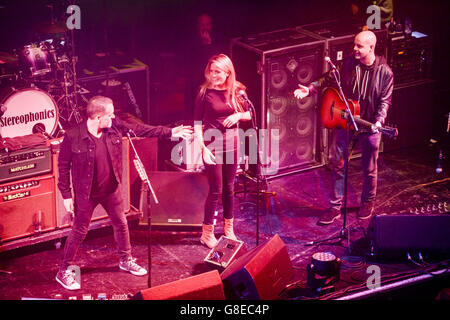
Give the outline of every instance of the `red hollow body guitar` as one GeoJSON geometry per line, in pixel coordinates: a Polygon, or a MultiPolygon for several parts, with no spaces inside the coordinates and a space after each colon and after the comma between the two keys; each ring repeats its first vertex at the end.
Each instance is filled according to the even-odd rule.
{"type": "MultiPolygon", "coordinates": [[[[347,115],[345,102],[336,89],[329,87],[324,90],[320,112],[321,120],[324,126],[329,129],[340,128],[347,129],[347,115]]],[[[357,124],[366,126],[373,129],[375,125],[368,121],[364,120],[359,117],[360,113],[360,106],[358,102],[353,100],[347,99],[349,108],[352,113],[357,124]]],[[[398,129],[386,126],[378,129],[382,133],[392,138],[396,138],[398,135],[398,129]]]]}

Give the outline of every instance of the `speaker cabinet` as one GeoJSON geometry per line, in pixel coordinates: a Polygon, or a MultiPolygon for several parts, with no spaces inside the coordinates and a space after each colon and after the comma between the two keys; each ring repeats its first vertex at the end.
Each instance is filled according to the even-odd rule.
{"type": "Polygon", "coordinates": [[[7,183],[0,186],[0,241],[3,242],[35,235],[39,235],[43,232],[54,230],[56,226],[56,208],[55,179],[52,174],[48,174],[7,183]]]}
{"type": "Polygon", "coordinates": [[[323,62],[325,42],[295,29],[285,29],[267,33],[259,34],[255,36],[232,39],[232,58],[235,66],[238,79],[248,87],[248,96],[255,106],[259,128],[268,130],[267,135],[260,140],[260,149],[266,153],[261,156],[263,166],[263,174],[272,177],[317,165],[323,159],[317,151],[320,143],[317,113],[317,102],[315,97],[309,97],[299,102],[292,94],[299,84],[308,84],[318,78],[322,74],[324,66],[323,62]]]}
{"type": "MultiPolygon", "coordinates": [[[[130,160],[129,155],[129,143],[127,138],[122,138],[122,184],[118,187],[122,187],[122,195],[124,204],[124,208],[125,212],[130,212],[130,189],[129,178],[130,174],[129,163],[130,160]]],[[[58,228],[63,228],[70,227],[72,218],[70,214],[66,210],[63,203],[63,199],[59,190],[56,185],[57,201],[57,207],[56,224],[58,228]]],[[[94,221],[106,218],[108,217],[107,213],[104,208],[99,204],[94,210],[91,221],[94,221]]],[[[58,178],[58,163],[57,159],[59,154],[55,154],[54,156],[55,180],[57,184],[58,178]]]]}
{"type": "Polygon", "coordinates": [[[136,299],[151,300],[224,300],[225,298],[222,282],[218,270],[214,270],[209,272],[208,272],[165,284],[153,287],[142,291],[135,296],[136,299]]]}
{"type": "Polygon", "coordinates": [[[256,247],[237,259],[228,266],[221,274],[225,292],[227,299],[236,300],[270,300],[279,299],[279,294],[291,280],[294,274],[292,264],[285,244],[277,234],[270,240],[256,247]]]}
{"type": "MultiPolygon", "coordinates": [[[[352,54],[354,45],[354,38],[362,29],[362,27],[348,22],[344,23],[338,20],[331,20],[305,25],[299,27],[302,31],[313,36],[323,38],[326,42],[326,50],[325,55],[329,57],[336,66],[341,67],[344,58],[352,54]]],[[[377,30],[371,30],[377,36],[377,43],[375,49],[375,54],[388,58],[388,34],[386,29],[379,29],[377,30]]],[[[329,65],[326,65],[326,70],[328,70],[329,65]]]]}
{"type": "Polygon", "coordinates": [[[438,118],[437,112],[438,108],[435,104],[435,81],[425,80],[413,84],[403,85],[395,85],[392,97],[392,105],[389,110],[386,119],[386,123],[394,125],[398,128],[399,134],[397,140],[388,139],[384,139],[384,145],[385,151],[390,151],[417,145],[426,145],[429,141],[437,124],[435,120],[438,118]]]}
{"type": "Polygon", "coordinates": [[[420,253],[425,257],[439,257],[450,258],[450,238],[447,233],[450,229],[450,215],[442,214],[440,215],[388,215],[376,216],[370,221],[368,231],[369,237],[373,245],[374,253],[377,258],[384,259],[406,259],[407,253],[414,257],[420,253]]]}
{"type": "MultiPolygon", "coordinates": [[[[157,171],[153,172],[148,172],[149,179],[156,194],[159,203],[157,205],[151,195],[150,200],[150,208],[152,216],[152,225],[161,226],[168,226],[201,227],[203,221],[204,211],[204,206],[209,188],[206,175],[204,173],[192,172],[166,171],[157,171]]],[[[147,192],[142,192],[140,208],[143,213],[142,223],[147,223],[148,211],[149,210],[147,192]]]]}

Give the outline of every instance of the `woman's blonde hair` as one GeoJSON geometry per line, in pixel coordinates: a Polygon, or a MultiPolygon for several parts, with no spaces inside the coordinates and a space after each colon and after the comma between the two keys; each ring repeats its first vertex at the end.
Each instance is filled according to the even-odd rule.
{"type": "Polygon", "coordinates": [[[210,79],[210,69],[213,62],[221,70],[228,74],[228,76],[225,82],[225,87],[227,91],[226,99],[230,106],[237,112],[244,112],[243,103],[242,99],[237,98],[239,97],[238,92],[246,89],[243,84],[236,80],[236,75],[235,70],[233,64],[231,60],[227,55],[223,54],[218,54],[220,55],[215,55],[210,58],[206,67],[204,71],[205,81],[200,87],[199,95],[202,99],[205,93],[207,88],[212,88],[212,83],[210,79]]]}

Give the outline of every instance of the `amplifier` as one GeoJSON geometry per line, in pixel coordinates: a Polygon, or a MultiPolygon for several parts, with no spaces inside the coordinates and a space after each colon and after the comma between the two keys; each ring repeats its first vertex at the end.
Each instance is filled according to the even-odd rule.
{"type": "Polygon", "coordinates": [[[0,185],[0,241],[3,242],[29,236],[39,235],[43,232],[54,230],[56,226],[56,212],[55,177],[51,174],[24,179],[0,185]]]}
{"type": "Polygon", "coordinates": [[[432,48],[431,38],[427,35],[417,32],[413,32],[411,36],[407,38],[404,34],[398,35],[390,35],[390,42],[388,52],[388,62],[395,76],[395,85],[404,84],[414,82],[420,80],[431,78],[432,48]]]}
{"type": "Polygon", "coordinates": [[[47,147],[41,147],[39,148],[27,149],[6,153],[0,153],[0,183],[16,180],[48,173],[52,171],[51,149],[47,147]]]}

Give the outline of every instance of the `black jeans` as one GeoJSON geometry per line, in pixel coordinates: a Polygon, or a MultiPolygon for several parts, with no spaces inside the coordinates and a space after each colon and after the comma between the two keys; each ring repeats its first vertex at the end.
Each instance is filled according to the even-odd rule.
{"type": "Polygon", "coordinates": [[[72,229],[65,244],[63,260],[60,267],[61,270],[66,270],[68,266],[72,264],[76,254],[89,229],[89,225],[95,208],[98,204],[102,205],[108,214],[113,228],[115,240],[118,248],[120,259],[126,259],[131,257],[131,248],[129,232],[127,220],[124,212],[123,201],[121,192],[122,188],[119,184],[116,191],[104,197],[97,199],[90,199],[87,201],[81,201],[75,202],[75,216],[72,229]]]}
{"type": "Polygon", "coordinates": [[[221,154],[217,153],[216,156],[216,165],[209,165],[205,163],[205,171],[208,179],[209,187],[209,192],[205,202],[204,217],[203,223],[209,225],[213,225],[214,215],[217,208],[220,197],[222,197],[223,213],[224,218],[229,219],[233,218],[234,188],[234,181],[236,174],[238,165],[237,156],[237,151],[230,151],[230,153],[221,154]]]}
{"type": "MultiPolygon", "coordinates": [[[[362,165],[363,173],[363,189],[361,195],[361,202],[363,203],[372,201],[376,198],[377,184],[377,163],[381,138],[381,133],[369,134],[371,133],[362,133],[356,136],[355,137],[351,131],[349,139],[357,139],[361,146],[362,165]]],[[[350,147],[347,144],[347,132],[342,129],[338,129],[335,134],[334,150],[331,161],[333,169],[332,173],[333,181],[333,192],[330,201],[331,206],[337,209],[340,209],[343,201],[344,193],[344,159],[345,149],[350,147]]]]}

